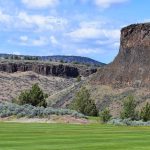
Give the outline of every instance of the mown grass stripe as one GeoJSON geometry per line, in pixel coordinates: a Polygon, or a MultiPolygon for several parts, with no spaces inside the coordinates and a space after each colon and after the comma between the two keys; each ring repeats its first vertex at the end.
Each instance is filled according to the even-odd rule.
{"type": "Polygon", "coordinates": [[[31,123],[27,124],[11,123],[0,123],[0,150],[150,150],[150,127],[120,127],[116,126],[98,125],[79,125],[57,124],[51,124],[31,123]]]}

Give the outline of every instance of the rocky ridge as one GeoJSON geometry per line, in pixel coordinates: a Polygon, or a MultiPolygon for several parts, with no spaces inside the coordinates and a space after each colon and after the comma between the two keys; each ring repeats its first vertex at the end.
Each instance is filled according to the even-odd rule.
{"type": "Polygon", "coordinates": [[[67,77],[71,77],[75,78],[79,76],[80,75],[85,77],[90,75],[91,74],[95,73],[98,70],[95,68],[91,68],[83,66],[76,65],[72,65],[56,63],[50,63],[32,62],[26,62],[18,61],[14,62],[5,61],[1,62],[0,63],[0,71],[3,72],[11,73],[18,72],[18,71],[21,72],[32,71],[39,74],[47,76],[51,75],[54,76],[67,77]]]}
{"type": "Polygon", "coordinates": [[[150,23],[146,23],[144,24],[134,24],[126,27],[121,30],[121,37],[120,48],[119,53],[113,62],[98,71],[91,81],[95,83],[102,84],[106,84],[113,85],[116,87],[124,86],[124,87],[128,86],[141,87],[146,86],[144,87],[150,86],[150,23]]]}

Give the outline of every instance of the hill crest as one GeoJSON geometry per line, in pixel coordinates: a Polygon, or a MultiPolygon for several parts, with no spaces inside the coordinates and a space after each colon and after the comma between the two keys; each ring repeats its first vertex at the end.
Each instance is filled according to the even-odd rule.
{"type": "Polygon", "coordinates": [[[58,62],[71,63],[79,64],[92,65],[103,66],[106,64],[101,62],[100,62],[93,59],[87,57],[77,56],[69,56],[61,55],[45,56],[36,56],[22,55],[6,54],[0,54],[0,58],[2,59],[3,57],[3,59],[8,58],[16,58],[28,60],[32,60],[33,58],[33,60],[46,61],[58,62]]]}

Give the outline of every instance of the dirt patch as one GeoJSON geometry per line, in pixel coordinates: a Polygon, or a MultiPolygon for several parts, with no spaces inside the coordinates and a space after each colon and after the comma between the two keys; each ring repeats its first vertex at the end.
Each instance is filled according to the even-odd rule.
{"type": "Polygon", "coordinates": [[[4,118],[0,118],[0,121],[5,122],[11,122],[26,123],[60,123],[75,124],[87,124],[91,123],[86,119],[82,118],[76,118],[66,115],[68,116],[59,116],[53,115],[48,118],[25,118],[27,117],[19,118],[10,117],[4,118]]]}

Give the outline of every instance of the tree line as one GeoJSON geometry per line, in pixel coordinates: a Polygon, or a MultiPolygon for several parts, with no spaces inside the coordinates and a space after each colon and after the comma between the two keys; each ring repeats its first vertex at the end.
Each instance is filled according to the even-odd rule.
{"type": "MultiPolygon", "coordinates": [[[[70,109],[73,109],[87,116],[100,116],[101,120],[104,122],[108,122],[112,117],[112,116],[109,109],[107,108],[100,112],[98,110],[94,100],[91,97],[90,92],[86,87],[82,87],[76,94],[74,99],[70,106],[70,109]]],[[[126,119],[129,118],[132,120],[138,120],[149,121],[150,119],[150,103],[148,103],[144,106],[143,106],[141,110],[139,111],[136,110],[137,105],[135,100],[133,96],[127,96],[123,101],[123,108],[120,114],[120,118],[122,119],[126,119]]],[[[39,86],[38,84],[34,84],[29,90],[22,91],[20,95],[17,99],[14,100],[14,102],[20,104],[20,105],[29,104],[35,106],[40,106],[47,107],[47,104],[46,99],[48,98],[48,94],[45,94],[39,86]]]]}

